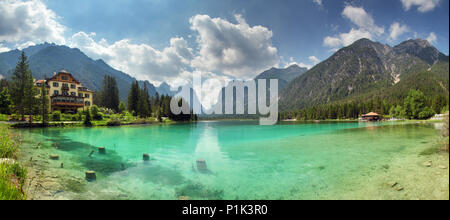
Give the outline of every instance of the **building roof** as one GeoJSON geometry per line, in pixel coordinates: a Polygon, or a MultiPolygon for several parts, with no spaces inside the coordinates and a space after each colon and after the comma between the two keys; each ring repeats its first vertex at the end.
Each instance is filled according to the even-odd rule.
{"type": "Polygon", "coordinates": [[[65,70],[64,69],[60,71],[59,72],[50,78],[49,77],[48,81],[53,80],[55,80],[58,75],[61,74],[61,73],[70,75],[70,77],[74,79],[74,81],[78,84],[79,84],[81,83],[77,80],[76,79],[74,76],[65,70]]]}
{"type": "Polygon", "coordinates": [[[369,113],[361,116],[381,116],[379,114],[374,112],[371,112],[369,113]]]}

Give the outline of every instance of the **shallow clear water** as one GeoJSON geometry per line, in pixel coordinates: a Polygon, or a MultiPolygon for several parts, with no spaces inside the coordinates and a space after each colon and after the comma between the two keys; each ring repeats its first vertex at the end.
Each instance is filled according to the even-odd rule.
{"type": "Polygon", "coordinates": [[[111,128],[81,128],[20,130],[29,149],[42,141],[40,150],[30,150],[30,154],[55,153],[60,155],[60,161],[48,161],[47,169],[62,176],[60,181],[64,181],[64,176],[84,177],[85,170],[93,170],[97,172],[97,182],[84,182],[78,187],[67,185],[65,190],[74,192],[69,195],[73,198],[174,199],[185,195],[192,199],[291,199],[344,198],[349,191],[358,190],[374,175],[385,170],[393,160],[409,155],[416,155],[431,145],[436,138],[437,132],[433,125],[417,124],[361,123],[285,123],[273,126],[260,126],[255,122],[202,122],[195,124],[115,127],[111,128]],[[197,158],[206,160],[208,172],[198,172],[196,164],[197,158]],[[102,155],[96,152],[92,157],[88,156],[91,150],[95,150],[100,146],[105,146],[108,154],[102,155]],[[145,163],[142,159],[143,152],[151,155],[152,161],[145,163]],[[64,162],[64,169],[59,168],[60,162],[64,162]],[[58,149],[52,147],[58,142],[58,149]]]}

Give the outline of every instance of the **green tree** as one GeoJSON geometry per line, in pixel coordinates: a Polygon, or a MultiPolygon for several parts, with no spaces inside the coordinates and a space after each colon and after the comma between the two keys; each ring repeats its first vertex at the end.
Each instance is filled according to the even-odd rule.
{"type": "Polygon", "coordinates": [[[9,87],[9,83],[7,79],[3,78],[1,79],[0,80],[0,91],[3,91],[4,88],[8,88],[9,87]]]}
{"type": "Polygon", "coordinates": [[[116,80],[114,77],[107,75],[106,74],[103,80],[102,89],[99,95],[100,103],[101,106],[114,110],[114,111],[119,112],[119,103],[120,105],[119,91],[116,80]]]}
{"type": "Polygon", "coordinates": [[[25,118],[25,114],[28,113],[32,114],[35,109],[36,105],[36,98],[37,90],[33,87],[35,87],[33,82],[32,73],[30,69],[29,70],[29,66],[26,55],[23,51],[20,58],[15,68],[12,78],[11,93],[12,99],[15,109],[21,116],[23,121],[25,118]]]}
{"type": "Polygon", "coordinates": [[[48,124],[48,114],[49,104],[49,100],[46,87],[46,83],[44,81],[41,86],[40,93],[40,110],[42,118],[42,125],[45,126],[48,124]]]}
{"type": "Polygon", "coordinates": [[[12,102],[9,94],[8,89],[7,87],[4,87],[0,93],[0,114],[10,114],[11,112],[11,108],[12,102]]]}
{"type": "Polygon", "coordinates": [[[90,108],[91,114],[92,112],[92,118],[95,120],[99,120],[97,121],[103,120],[103,116],[98,107],[99,106],[94,105],[90,108]]]}
{"type": "Polygon", "coordinates": [[[92,126],[92,122],[90,121],[92,121],[91,114],[88,108],[86,111],[85,109],[85,116],[84,125],[87,126],[92,126]]]}
{"type": "Polygon", "coordinates": [[[419,117],[419,113],[423,111],[425,107],[426,99],[424,95],[421,91],[411,89],[407,97],[404,102],[404,106],[405,116],[409,119],[418,119],[419,117]]]}
{"type": "Polygon", "coordinates": [[[150,98],[149,96],[147,87],[145,83],[144,84],[144,88],[141,90],[139,92],[138,109],[138,114],[141,118],[145,118],[149,116],[151,112],[150,111],[149,107],[150,103],[150,98]]]}
{"type": "Polygon", "coordinates": [[[138,112],[139,92],[140,94],[139,85],[137,81],[133,82],[135,83],[132,83],[128,97],[128,110],[133,113],[134,116],[137,116],[138,112]]]}
{"type": "Polygon", "coordinates": [[[126,103],[120,102],[119,107],[119,111],[117,112],[122,113],[123,113],[127,110],[125,104],[126,103]]]}
{"type": "Polygon", "coordinates": [[[421,119],[428,119],[434,116],[436,113],[432,108],[427,106],[428,107],[426,107],[419,113],[418,118],[421,119]]]}

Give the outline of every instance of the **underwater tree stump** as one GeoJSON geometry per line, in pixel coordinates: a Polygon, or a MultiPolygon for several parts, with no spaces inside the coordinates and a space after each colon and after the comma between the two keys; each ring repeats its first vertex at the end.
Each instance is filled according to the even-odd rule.
{"type": "Polygon", "coordinates": [[[105,147],[99,147],[98,150],[100,154],[106,154],[106,151],[105,147]]]}
{"type": "Polygon", "coordinates": [[[203,172],[207,171],[207,167],[206,162],[204,159],[199,159],[195,162],[197,162],[197,169],[202,172],[203,172]]]}
{"type": "Polygon", "coordinates": [[[59,159],[59,155],[53,154],[52,154],[48,157],[50,157],[50,159],[54,160],[58,160],[59,159]]]}
{"type": "Polygon", "coordinates": [[[89,181],[96,180],[96,172],[94,171],[86,171],[86,179],[89,181]]]}

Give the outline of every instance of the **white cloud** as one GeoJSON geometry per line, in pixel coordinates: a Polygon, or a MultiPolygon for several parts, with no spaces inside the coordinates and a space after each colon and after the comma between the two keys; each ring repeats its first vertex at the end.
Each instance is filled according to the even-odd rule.
{"type": "Polygon", "coordinates": [[[320,61],[317,57],[313,56],[310,56],[309,59],[312,63],[313,62],[314,65],[317,65],[320,61]]]}
{"type": "Polygon", "coordinates": [[[235,15],[237,25],[226,20],[219,18],[212,18],[207,15],[196,15],[190,19],[191,29],[198,33],[197,42],[199,46],[199,52],[192,62],[192,67],[196,68],[203,71],[223,73],[233,77],[244,79],[252,78],[257,74],[264,70],[277,65],[279,60],[277,53],[277,49],[272,44],[271,40],[272,36],[272,32],[264,26],[249,26],[241,15],[235,15]]]}
{"type": "Polygon", "coordinates": [[[322,0],[313,0],[313,2],[320,6],[324,5],[322,4],[322,0]]]}
{"type": "Polygon", "coordinates": [[[356,7],[349,5],[347,5],[342,13],[342,15],[348,19],[362,30],[366,31],[379,35],[384,33],[384,29],[383,27],[379,27],[375,24],[374,20],[371,15],[370,15],[361,7],[356,7]]]}
{"type": "Polygon", "coordinates": [[[38,43],[46,41],[47,42],[51,42],[59,44],[64,44],[65,40],[63,35],[66,28],[57,21],[57,15],[46,7],[46,5],[39,0],[26,1],[18,0],[2,0],[0,3],[0,42],[3,41],[11,43],[21,43],[31,41],[38,43]]]}
{"type": "Polygon", "coordinates": [[[3,46],[0,42],[0,53],[6,52],[11,50],[11,49],[5,46],[3,46]]]}
{"type": "Polygon", "coordinates": [[[390,32],[388,40],[396,40],[402,35],[410,31],[409,27],[406,25],[400,25],[400,23],[396,22],[395,22],[390,26],[390,32]]]}
{"type": "Polygon", "coordinates": [[[363,38],[373,39],[380,36],[384,33],[384,27],[380,27],[375,24],[374,20],[371,15],[366,12],[363,7],[355,7],[348,4],[344,9],[342,13],[343,16],[351,21],[356,27],[351,29],[348,33],[341,33],[337,35],[333,36],[328,36],[324,38],[323,45],[328,47],[332,47],[335,52],[339,46],[347,46],[360,39],[363,38]]]}
{"type": "Polygon", "coordinates": [[[422,13],[424,13],[433,10],[440,2],[440,0],[401,0],[402,3],[405,10],[407,11],[411,9],[411,7],[416,6],[419,8],[417,10],[422,13]]]}
{"type": "Polygon", "coordinates": [[[148,80],[157,83],[164,81],[171,81],[183,74],[188,68],[190,62],[193,57],[192,50],[183,38],[171,38],[170,45],[162,50],[158,50],[146,44],[134,44],[128,39],[124,39],[109,45],[106,40],[102,39],[97,43],[93,38],[96,34],[87,34],[83,32],[78,32],[72,36],[70,43],[70,47],[75,47],[80,49],[89,56],[96,59],[101,58],[105,60],[108,64],[141,80],[148,80]]]}
{"type": "Polygon", "coordinates": [[[430,44],[434,44],[437,43],[437,37],[435,33],[433,32],[432,31],[426,39],[430,44]]]}
{"type": "Polygon", "coordinates": [[[294,58],[292,57],[289,58],[289,62],[283,62],[284,64],[283,68],[285,68],[289,67],[293,65],[297,65],[297,66],[305,68],[310,69],[315,65],[317,64],[313,61],[317,61],[318,59],[316,58],[317,59],[317,60],[313,59],[316,57],[313,56],[310,56],[309,59],[310,61],[314,63],[315,64],[307,64],[302,62],[298,62],[294,61],[294,58]]]}

